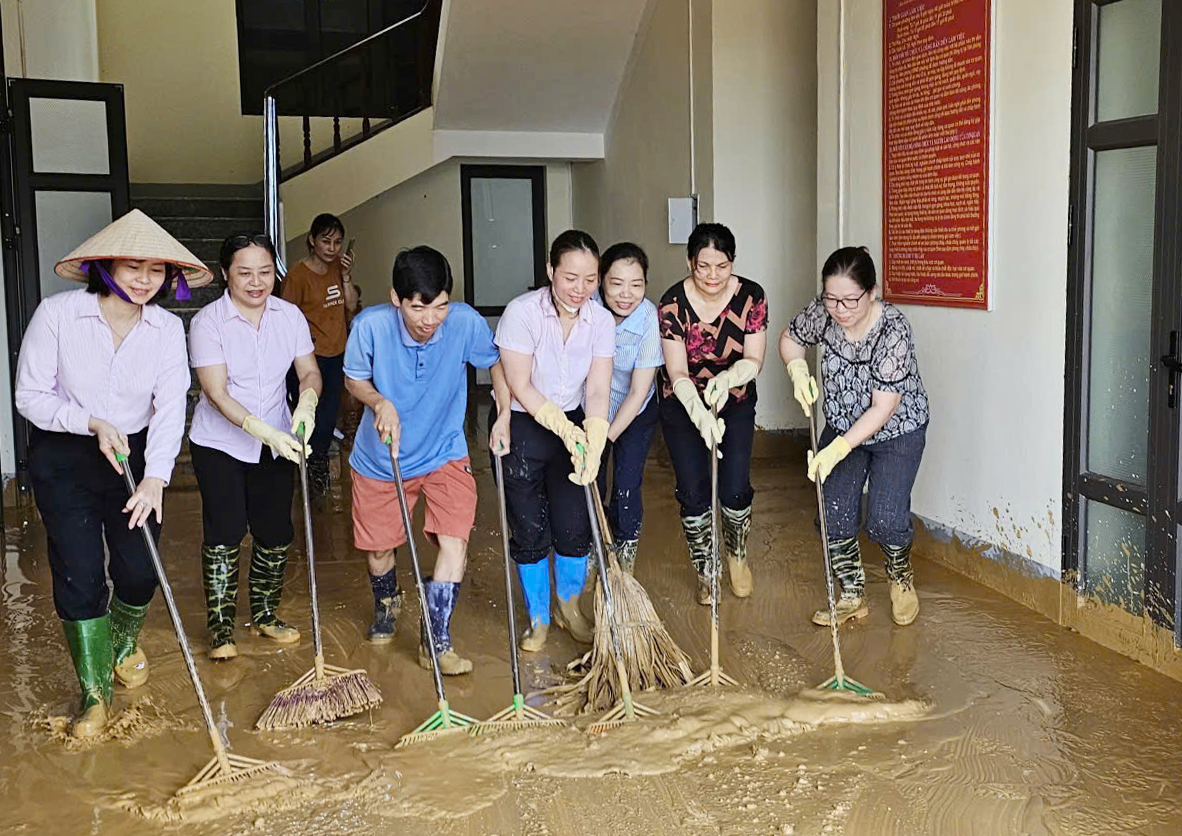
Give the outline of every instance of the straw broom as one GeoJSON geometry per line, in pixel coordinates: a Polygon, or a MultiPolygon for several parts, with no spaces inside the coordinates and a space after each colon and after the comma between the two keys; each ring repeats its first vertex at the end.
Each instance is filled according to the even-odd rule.
{"type": "Polygon", "coordinates": [[[304,515],[305,547],[308,566],[315,652],[314,667],[289,687],[278,692],[257,722],[256,727],[262,730],[285,730],[325,724],[374,708],[382,702],[381,693],[363,669],[350,670],[325,664],[320,626],[310,505],[308,492],[304,438],[301,425],[297,433],[300,449],[299,472],[304,515]]]}

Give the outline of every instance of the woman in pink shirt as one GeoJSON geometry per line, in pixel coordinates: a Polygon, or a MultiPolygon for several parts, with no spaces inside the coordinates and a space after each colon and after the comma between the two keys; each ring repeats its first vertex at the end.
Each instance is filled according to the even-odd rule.
{"type": "Polygon", "coordinates": [[[179,298],[187,298],[189,287],[205,285],[212,277],[201,261],[139,210],[133,209],[56,264],[57,275],[87,283],[85,288],[48,296],[37,307],[25,335],[18,362],[15,401],[18,412],[31,422],[29,473],[47,537],[55,607],[62,623],[82,692],[82,713],[71,726],[74,737],[96,736],[106,724],[116,680],[129,689],[141,685],[148,679],[148,662],[137,641],[157,580],[139,528],[146,522],[157,538],[162,517],[162,496],[182,440],[189,380],[182,320],[157,306],[176,283],[179,298]],[[130,466],[139,486],[128,499],[122,468],[130,466]],[[108,602],[107,573],[115,592],[108,602]]]}
{"type": "Polygon", "coordinates": [[[202,390],[190,431],[190,451],[202,499],[203,543],[201,552],[211,659],[224,660],[237,656],[234,634],[236,618],[240,544],[248,529],[252,535],[252,552],[248,585],[252,631],[282,644],[298,642],[300,633],[277,617],[288,550],[294,535],[291,516],[295,463],[299,462],[300,446],[294,435],[300,430],[306,442],[313,434],[321,381],[308,324],[299,308],[272,295],[275,284],[275,249],[264,233],[246,233],[228,237],[221,246],[220,263],[228,291],[195,315],[190,327],[190,358],[202,390]],[[300,394],[293,414],[287,403],[285,376],[294,363],[300,394]]]}
{"type": "Polygon", "coordinates": [[[510,552],[517,566],[531,627],[520,643],[524,651],[539,651],[545,645],[550,619],[550,552],[554,551],[554,573],[560,623],[577,640],[590,643],[593,631],[578,608],[592,536],[582,488],[595,480],[607,438],[610,388],[615,348],[615,323],[611,314],[591,298],[599,282],[599,250],[594,240],[586,233],[569,229],[552,242],[548,268],[549,284],[515,298],[506,308],[497,327],[496,342],[512,396],[509,446],[504,467],[507,511],[511,531],[510,552]]]}

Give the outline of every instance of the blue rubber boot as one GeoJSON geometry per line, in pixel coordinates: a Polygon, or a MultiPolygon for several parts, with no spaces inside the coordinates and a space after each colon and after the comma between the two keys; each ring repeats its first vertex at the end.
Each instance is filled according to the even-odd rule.
{"type": "Polygon", "coordinates": [[[419,663],[424,669],[431,670],[432,665],[430,652],[427,643],[432,637],[441,673],[445,675],[459,675],[469,673],[473,667],[471,661],[460,657],[452,646],[450,635],[450,621],[456,605],[461,584],[457,582],[436,581],[427,576],[423,583],[429,611],[421,620],[421,638],[419,654],[419,663]]]}
{"type": "Polygon", "coordinates": [[[530,627],[521,640],[520,646],[523,651],[534,652],[541,650],[546,641],[550,619],[550,562],[548,558],[532,564],[518,563],[517,567],[519,579],[528,612],[530,627]]]}
{"type": "Polygon", "coordinates": [[[579,597],[583,589],[587,572],[588,556],[570,557],[555,553],[555,582],[558,601],[558,617],[559,625],[566,629],[575,640],[584,643],[591,643],[593,638],[593,628],[582,613],[579,604],[579,597]]]}

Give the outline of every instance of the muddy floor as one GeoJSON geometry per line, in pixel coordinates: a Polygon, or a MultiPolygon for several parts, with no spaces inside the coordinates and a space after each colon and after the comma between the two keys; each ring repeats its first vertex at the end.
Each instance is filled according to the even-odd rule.
{"type": "MultiPolygon", "coordinates": [[[[803,450],[783,437],[758,440],[753,478],[757,490],[751,546],[756,592],[747,602],[723,594],[721,662],[745,689],[642,695],[662,716],[594,738],[569,727],[482,737],[455,736],[394,751],[393,743],[436,709],[430,676],[416,665],[417,604],[409,604],[395,644],[372,648],[362,638],[372,612],[363,556],[350,547],[347,492],[340,489],[314,514],[326,659],[330,664],[367,669],[386,701],[373,712],[330,727],[289,733],[256,732],[252,725],[274,694],[312,666],[303,550],[295,548],[281,615],[305,630],[303,644],[278,650],[240,630],[238,660],[216,665],[204,660],[204,621],[198,562],[201,517],[195,490],[170,490],[162,549],[218,723],[237,754],[281,762],[290,774],[177,807],[167,799],[210,758],[209,746],[163,604],[158,596],[141,641],[154,666],[149,684],[136,692],[117,692],[118,707],[133,705],[118,739],[80,752],[64,747],[53,720],[72,711],[77,688],[53,607],[41,526],[7,516],[0,622],[0,833],[339,834],[611,834],[939,834],[1182,834],[1182,685],[1090,642],[918,556],[916,574],[923,610],[915,626],[893,626],[878,551],[867,547],[871,615],[842,631],[846,671],[899,703],[880,713],[812,712],[794,696],[833,672],[829,635],[807,621],[824,596],[811,487],[803,478],[803,450]]],[[[507,705],[511,696],[496,508],[487,459],[474,456],[482,501],[470,553],[469,572],[453,627],[454,642],[477,666],[474,674],[446,682],[454,709],[481,719],[507,705]]],[[[658,449],[650,460],[644,489],[647,512],[637,572],[671,631],[701,671],[708,654],[708,611],[692,602],[694,585],[679,531],[669,463],[658,449]]],[[[563,633],[554,634],[544,653],[525,658],[526,690],[541,689],[580,651],[563,633]]]]}

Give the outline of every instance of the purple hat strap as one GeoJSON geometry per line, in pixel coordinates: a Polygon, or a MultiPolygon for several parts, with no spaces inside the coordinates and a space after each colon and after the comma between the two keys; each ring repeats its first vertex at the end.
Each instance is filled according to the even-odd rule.
{"type": "Polygon", "coordinates": [[[179,301],[187,301],[191,299],[192,294],[183,269],[178,266],[176,268],[176,275],[175,298],[179,301]]]}
{"type": "MultiPolygon", "coordinates": [[[[81,273],[86,275],[91,264],[97,269],[104,283],[120,298],[128,303],[135,304],[118,285],[100,261],[89,261],[85,260],[80,262],[78,266],[81,273]]],[[[191,299],[191,290],[186,279],[183,269],[173,264],[176,274],[176,285],[175,298],[180,301],[187,301],[191,299]]]]}

